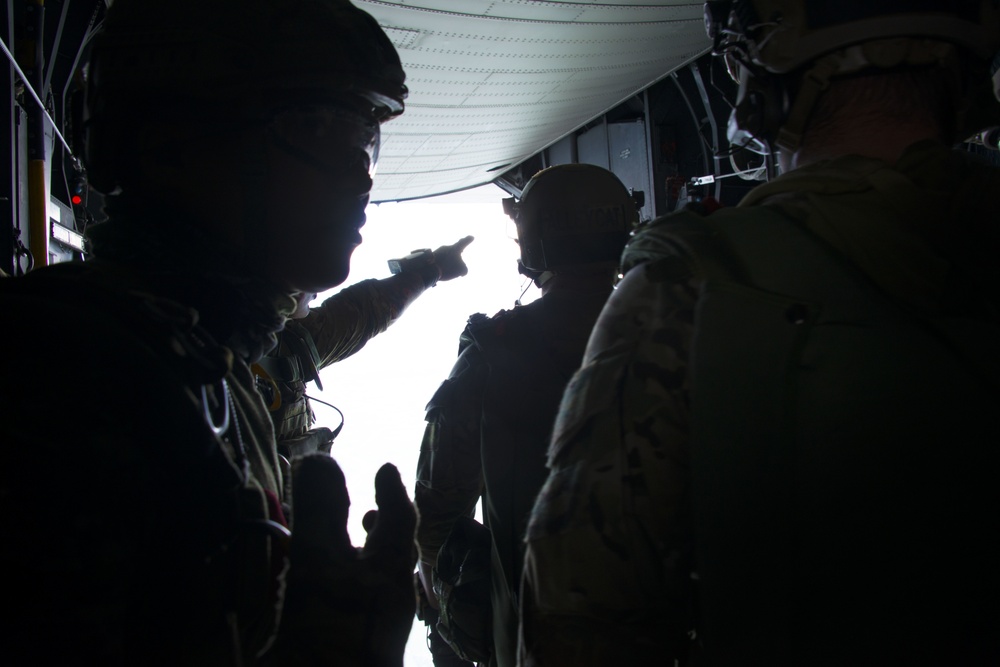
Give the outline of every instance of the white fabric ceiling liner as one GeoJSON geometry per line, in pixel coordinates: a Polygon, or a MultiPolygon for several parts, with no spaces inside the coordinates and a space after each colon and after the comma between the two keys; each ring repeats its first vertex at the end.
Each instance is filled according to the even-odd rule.
{"type": "Polygon", "coordinates": [[[710,45],[703,26],[703,2],[607,0],[603,2],[566,2],[535,0],[353,0],[357,6],[375,16],[399,50],[410,91],[405,114],[383,126],[383,143],[372,199],[376,202],[416,199],[461,190],[491,182],[509,166],[515,165],[570,133],[705,52],[710,45]]]}

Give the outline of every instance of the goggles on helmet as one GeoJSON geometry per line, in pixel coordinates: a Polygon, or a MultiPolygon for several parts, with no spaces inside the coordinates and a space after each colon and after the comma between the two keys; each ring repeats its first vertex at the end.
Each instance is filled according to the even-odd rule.
{"type": "Polygon", "coordinates": [[[268,125],[279,147],[296,157],[324,171],[344,172],[364,162],[363,166],[370,176],[374,175],[379,155],[380,137],[380,126],[377,120],[341,103],[318,103],[300,105],[284,108],[274,113],[268,125]]]}

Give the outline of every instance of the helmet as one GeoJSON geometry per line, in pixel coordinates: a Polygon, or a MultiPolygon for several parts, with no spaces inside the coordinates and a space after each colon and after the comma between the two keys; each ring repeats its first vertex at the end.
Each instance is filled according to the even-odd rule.
{"type": "Polygon", "coordinates": [[[302,103],[338,103],[371,117],[378,123],[402,113],[407,92],[399,56],[388,37],[371,16],[343,0],[116,0],[107,15],[101,34],[94,39],[89,68],[85,128],[86,155],[92,181],[100,180],[101,168],[95,175],[94,163],[100,164],[108,139],[105,135],[119,132],[123,123],[140,123],[145,112],[166,120],[183,115],[232,119],[302,103]]]}
{"type": "Polygon", "coordinates": [[[533,278],[545,271],[557,271],[562,268],[597,263],[617,263],[630,233],[638,223],[639,204],[616,175],[604,168],[587,164],[567,164],[550,167],[539,172],[530,179],[523,190],[519,202],[511,198],[504,200],[504,210],[513,220],[517,228],[521,257],[519,264],[523,273],[533,278]]]}
{"type": "MultiPolygon", "coordinates": [[[[887,70],[909,67],[948,66],[958,73],[969,68],[970,61],[982,65],[984,71],[971,73],[985,85],[989,83],[989,64],[1000,49],[1000,3],[995,0],[866,0],[860,3],[841,0],[707,0],[705,7],[706,28],[718,55],[724,55],[731,75],[741,86],[730,122],[729,141],[739,145],[765,141],[789,150],[797,148],[814,104],[833,78],[871,70],[887,70]]],[[[978,92],[965,91],[971,101],[978,92]]]]}

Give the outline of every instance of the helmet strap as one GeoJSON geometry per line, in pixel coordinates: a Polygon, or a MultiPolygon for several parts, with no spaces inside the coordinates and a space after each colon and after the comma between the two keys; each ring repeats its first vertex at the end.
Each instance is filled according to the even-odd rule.
{"type": "Polygon", "coordinates": [[[523,261],[519,259],[517,263],[519,273],[529,278],[540,288],[555,275],[552,271],[546,270],[539,270],[531,269],[524,265],[523,261]]]}
{"type": "MultiPolygon", "coordinates": [[[[796,151],[801,145],[806,126],[819,99],[829,86],[833,77],[857,74],[868,70],[885,72],[900,67],[924,67],[933,66],[950,68],[960,76],[962,70],[956,49],[950,44],[933,40],[908,40],[901,44],[900,40],[884,39],[853,46],[820,58],[800,78],[797,91],[786,118],[777,134],[775,142],[777,147],[790,152],[796,151]]],[[[968,94],[956,79],[954,94],[959,101],[955,110],[959,112],[968,104],[968,94]]]]}
{"type": "Polygon", "coordinates": [[[552,270],[547,270],[540,273],[538,277],[534,279],[534,281],[537,287],[542,288],[556,275],[552,270]]]}
{"type": "Polygon", "coordinates": [[[777,147],[790,153],[795,152],[801,145],[803,136],[809,119],[820,97],[829,86],[832,77],[839,69],[836,60],[829,58],[821,58],[815,66],[806,71],[800,82],[797,93],[785,121],[779,130],[775,142],[777,147]]]}

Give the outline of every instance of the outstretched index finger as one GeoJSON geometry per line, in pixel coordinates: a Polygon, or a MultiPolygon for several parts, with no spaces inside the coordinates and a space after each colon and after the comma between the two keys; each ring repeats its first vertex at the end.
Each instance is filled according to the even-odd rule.
{"type": "Polygon", "coordinates": [[[415,562],[414,534],[416,525],[416,514],[396,467],[388,463],[380,468],[375,477],[376,503],[378,507],[375,524],[370,531],[364,549],[365,558],[383,560],[386,566],[398,567],[411,576],[415,562]]]}

